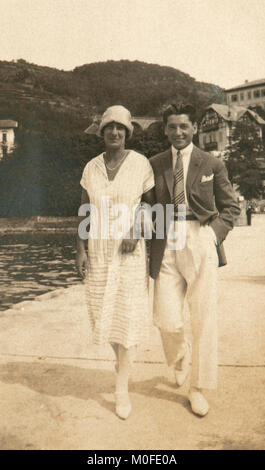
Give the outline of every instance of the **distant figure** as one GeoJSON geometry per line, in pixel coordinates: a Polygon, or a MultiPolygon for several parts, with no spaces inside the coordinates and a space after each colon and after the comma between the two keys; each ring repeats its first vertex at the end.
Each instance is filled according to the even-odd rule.
{"type": "Polygon", "coordinates": [[[192,357],[191,380],[189,394],[189,402],[194,413],[203,416],[208,413],[209,405],[203,394],[203,388],[212,389],[216,387],[217,375],[217,267],[226,264],[222,243],[231,229],[240,212],[225,166],[221,161],[196,147],[192,141],[197,131],[196,110],[190,105],[172,105],[164,111],[163,118],[166,135],[171,145],[168,150],[151,158],[150,162],[154,170],[156,202],[165,206],[171,203],[174,207],[174,231],[178,234],[181,224],[185,224],[186,234],[186,244],[180,248],[172,248],[168,234],[164,234],[164,239],[152,239],[151,248],[151,276],[155,279],[154,296],[154,322],[159,328],[166,358],[169,366],[173,368],[177,385],[181,386],[187,377],[191,357],[190,344],[186,337],[184,329],[184,301],[187,300],[189,305],[192,331],[192,357]],[[180,205],[186,207],[186,218],[182,219],[180,205]]]}
{"type": "Polygon", "coordinates": [[[94,344],[101,345],[109,343],[112,347],[116,357],[116,413],[121,419],[126,419],[132,410],[128,390],[128,383],[132,365],[135,346],[145,340],[149,321],[148,277],[145,242],[144,238],[134,239],[131,229],[133,225],[133,207],[143,201],[152,205],[153,199],[154,176],[151,165],[146,157],[132,150],[125,150],[126,139],[130,138],[133,132],[130,112],[122,106],[110,106],[103,115],[99,127],[99,133],[104,137],[105,152],[88,162],[84,169],[81,181],[82,191],[81,204],[89,203],[97,210],[99,227],[97,236],[89,237],[87,243],[78,235],[76,262],[77,271],[85,280],[87,301],[90,324],[90,333],[94,344]],[[119,205],[129,209],[129,229],[118,238],[114,236],[111,230],[119,213],[113,211],[119,205]],[[85,253],[88,246],[88,254],[85,253]]]}
{"type": "Polygon", "coordinates": [[[252,213],[254,212],[254,207],[252,202],[251,201],[247,201],[246,209],[247,223],[248,226],[251,226],[252,213]]]}

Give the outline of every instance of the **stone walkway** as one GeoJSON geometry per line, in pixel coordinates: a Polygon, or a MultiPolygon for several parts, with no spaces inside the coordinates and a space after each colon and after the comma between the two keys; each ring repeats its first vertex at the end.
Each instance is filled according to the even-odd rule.
{"type": "Polygon", "coordinates": [[[139,349],[130,388],[133,410],[127,422],[119,420],[114,411],[114,357],[110,347],[94,348],[87,345],[87,320],[83,284],[45,294],[34,301],[25,302],[0,313],[0,449],[158,449],[265,449],[265,402],[264,398],[265,366],[265,216],[254,215],[252,227],[236,227],[225,242],[228,264],[219,271],[219,390],[206,392],[212,409],[205,418],[197,418],[190,410],[187,399],[188,382],[178,389],[174,385],[163,356],[158,330],[152,326],[149,342],[139,349]]]}

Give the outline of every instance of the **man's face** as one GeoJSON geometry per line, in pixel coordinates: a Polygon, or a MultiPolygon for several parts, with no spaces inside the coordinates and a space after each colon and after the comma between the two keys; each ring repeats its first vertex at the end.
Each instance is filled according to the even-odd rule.
{"type": "Polygon", "coordinates": [[[165,134],[168,138],[169,142],[177,149],[180,150],[188,146],[192,141],[193,137],[197,132],[197,124],[190,121],[188,115],[184,114],[179,115],[173,114],[168,117],[167,123],[165,127],[165,134]]]}

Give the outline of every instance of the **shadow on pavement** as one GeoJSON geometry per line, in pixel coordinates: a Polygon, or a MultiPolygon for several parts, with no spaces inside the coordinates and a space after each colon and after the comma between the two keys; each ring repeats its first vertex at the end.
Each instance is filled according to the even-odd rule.
{"type": "MultiPolygon", "coordinates": [[[[17,362],[10,362],[0,366],[0,381],[9,384],[19,384],[32,390],[38,393],[56,397],[72,396],[78,399],[86,400],[91,399],[96,401],[99,405],[112,412],[114,411],[114,401],[108,401],[101,394],[114,394],[115,380],[115,375],[113,371],[98,369],[89,369],[62,364],[17,362]]],[[[181,405],[189,410],[187,397],[178,393],[178,389],[169,380],[162,376],[158,376],[148,380],[131,382],[130,387],[130,391],[144,396],[173,402],[181,405]],[[170,390],[174,389],[177,393],[170,390]]]]}
{"type": "Polygon", "coordinates": [[[136,393],[149,397],[155,398],[161,400],[171,401],[175,404],[181,405],[190,411],[187,397],[178,393],[178,387],[171,382],[166,378],[162,376],[158,376],[151,379],[137,382],[133,382],[130,387],[130,391],[136,393]],[[174,389],[175,392],[168,390],[169,388],[174,389]]]}

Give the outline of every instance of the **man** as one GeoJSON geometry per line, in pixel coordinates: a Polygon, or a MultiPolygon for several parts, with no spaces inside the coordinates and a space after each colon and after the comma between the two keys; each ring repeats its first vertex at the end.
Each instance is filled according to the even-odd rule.
{"type": "Polygon", "coordinates": [[[225,167],[222,161],[202,151],[191,142],[197,131],[195,109],[190,105],[171,105],[163,114],[165,133],[171,145],[170,149],[151,158],[150,162],[153,168],[155,179],[156,202],[162,204],[165,212],[167,204],[174,204],[174,231],[180,233],[181,224],[186,224],[186,240],[183,249],[173,249],[166,234],[163,239],[154,238],[151,243],[150,274],[155,279],[154,296],[154,320],[160,331],[163,346],[168,365],[173,367],[177,385],[181,386],[186,379],[189,369],[190,358],[192,358],[191,378],[189,400],[193,412],[201,416],[206,415],[210,407],[203,393],[204,388],[212,389],[216,387],[217,377],[217,322],[216,318],[217,296],[217,266],[227,264],[222,243],[228,233],[233,227],[235,219],[240,213],[225,167]],[[192,335],[192,357],[190,344],[185,336],[184,327],[184,300],[187,300],[190,312],[192,335]],[[186,205],[186,221],[183,221],[178,210],[181,203],[186,205]]]}
{"type": "Polygon", "coordinates": [[[251,201],[247,201],[246,208],[247,224],[249,226],[251,226],[251,221],[252,215],[254,211],[254,206],[252,202],[251,201]]]}

